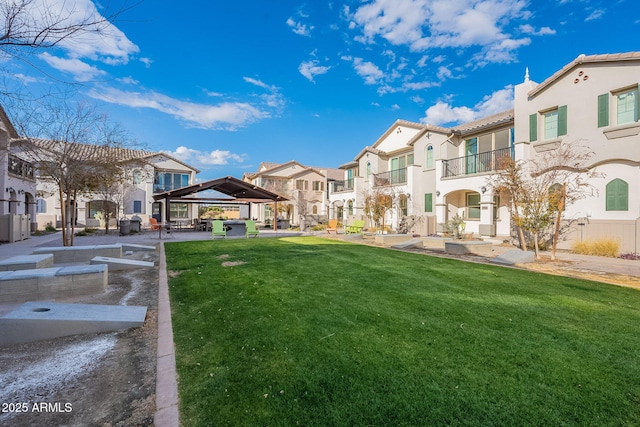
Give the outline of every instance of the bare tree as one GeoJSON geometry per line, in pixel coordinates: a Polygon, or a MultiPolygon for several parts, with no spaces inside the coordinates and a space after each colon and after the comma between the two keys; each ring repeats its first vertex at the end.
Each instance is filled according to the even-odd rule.
{"type": "Polygon", "coordinates": [[[530,161],[516,161],[508,157],[501,159],[497,172],[489,178],[488,183],[495,191],[507,200],[512,221],[517,230],[521,249],[526,250],[527,246],[525,231],[532,237],[537,259],[539,257],[540,237],[554,222],[552,259],[555,259],[555,252],[561,229],[562,212],[566,207],[578,200],[595,194],[595,187],[589,183],[591,179],[601,176],[595,169],[590,169],[586,166],[592,154],[587,147],[577,142],[562,142],[557,149],[545,152],[530,161]]]}
{"type": "Polygon", "coordinates": [[[385,227],[385,220],[387,213],[393,209],[394,205],[394,195],[389,189],[372,189],[370,190],[366,190],[363,195],[364,205],[364,211],[371,224],[375,224],[376,227],[382,227],[383,232],[385,227]]]}
{"type": "Polygon", "coordinates": [[[63,245],[68,246],[72,245],[76,221],[76,202],[82,196],[96,192],[101,187],[112,187],[121,176],[121,152],[129,141],[127,134],[116,124],[109,121],[108,117],[87,104],[61,102],[54,104],[47,104],[36,110],[29,110],[13,121],[21,134],[30,136],[22,141],[26,154],[37,167],[39,176],[56,186],[61,205],[61,216],[63,227],[63,245]]]}
{"type": "Polygon", "coordinates": [[[3,0],[0,4],[0,49],[6,54],[13,56],[20,56],[22,52],[54,47],[65,41],[90,33],[101,35],[109,29],[111,25],[129,6],[105,14],[91,13],[79,10],[74,2],[66,1],[42,0],[3,0]]]}

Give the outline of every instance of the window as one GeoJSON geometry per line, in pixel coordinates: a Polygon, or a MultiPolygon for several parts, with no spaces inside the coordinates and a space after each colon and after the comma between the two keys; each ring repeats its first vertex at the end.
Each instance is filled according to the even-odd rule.
{"type": "Polygon", "coordinates": [[[403,194],[402,193],[399,197],[400,212],[401,216],[407,216],[408,214],[408,199],[407,195],[403,194]]]}
{"type": "Polygon", "coordinates": [[[132,175],[133,179],[133,184],[141,184],[142,182],[142,173],[139,169],[135,169],[137,170],[134,170],[132,175]]]}
{"type": "Polygon", "coordinates": [[[348,202],[348,215],[353,215],[353,202],[354,201],[350,200],[348,202]]]}
{"type": "Polygon", "coordinates": [[[46,200],[42,199],[37,199],[36,204],[36,213],[46,213],[46,200]]]}
{"type": "Polygon", "coordinates": [[[299,190],[304,190],[304,180],[296,180],[296,189],[299,190]]]}
{"type": "Polygon", "coordinates": [[[615,179],[606,184],[606,211],[628,211],[628,183],[620,179],[615,179]]]}
{"type": "Polygon", "coordinates": [[[431,193],[427,193],[425,194],[424,203],[424,212],[433,212],[433,194],[431,193]]]}
{"type": "Polygon", "coordinates": [[[616,94],[617,118],[617,124],[624,124],[638,121],[638,109],[639,105],[638,88],[632,89],[616,94]]]}
{"type": "Polygon", "coordinates": [[[157,172],[154,179],[154,192],[159,193],[163,192],[170,191],[189,185],[189,174],[174,173],[166,172],[157,172]]]}
{"type": "Polygon", "coordinates": [[[185,203],[170,203],[170,218],[173,219],[183,219],[188,218],[188,213],[187,204],[185,203]]]}
{"type": "Polygon", "coordinates": [[[314,191],[324,191],[324,182],[322,181],[313,181],[312,186],[314,191]]]}
{"type": "Polygon", "coordinates": [[[134,200],[133,203],[133,213],[142,213],[142,201],[138,200],[134,200]]]}
{"type": "Polygon", "coordinates": [[[467,217],[469,219],[480,219],[480,194],[476,193],[466,193],[467,217]]]}
{"type": "Polygon", "coordinates": [[[368,180],[371,174],[371,163],[369,162],[367,162],[366,167],[366,176],[367,180],[368,180]]]}
{"type": "Polygon", "coordinates": [[[429,144],[426,148],[425,165],[426,169],[430,169],[434,168],[434,153],[433,146],[429,144]]]}

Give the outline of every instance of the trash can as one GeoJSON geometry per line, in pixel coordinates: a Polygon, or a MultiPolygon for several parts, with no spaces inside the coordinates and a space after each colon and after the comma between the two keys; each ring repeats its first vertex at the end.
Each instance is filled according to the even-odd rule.
{"type": "Polygon", "coordinates": [[[131,231],[131,221],[129,220],[120,220],[119,223],[120,235],[129,235],[131,231]]]}
{"type": "Polygon", "coordinates": [[[130,220],[130,231],[133,233],[140,233],[141,229],[141,222],[142,222],[141,218],[137,216],[133,216],[130,220]]]}

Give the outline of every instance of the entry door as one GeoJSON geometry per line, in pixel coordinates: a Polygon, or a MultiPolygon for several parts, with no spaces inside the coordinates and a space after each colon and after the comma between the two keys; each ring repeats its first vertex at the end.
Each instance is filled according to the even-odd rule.
{"type": "Polygon", "coordinates": [[[162,203],[158,202],[154,202],[152,205],[152,217],[158,221],[160,224],[162,221],[162,203]]]}
{"type": "Polygon", "coordinates": [[[466,159],[466,173],[471,174],[476,173],[477,169],[476,164],[477,164],[478,144],[477,137],[466,141],[465,153],[466,159]]]}

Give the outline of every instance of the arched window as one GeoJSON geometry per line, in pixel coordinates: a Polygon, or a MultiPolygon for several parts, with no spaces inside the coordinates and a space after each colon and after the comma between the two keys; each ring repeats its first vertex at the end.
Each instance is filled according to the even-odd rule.
{"type": "Polygon", "coordinates": [[[317,205],[313,205],[312,210],[312,214],[317,215],[318,213],[318,209],[317,205]]]}
{"type": "Polygon", "coordinates": [[[628,211],[628,183],[620,179],[615,179],[606,184],[606,211],[628,211]]]}
{"type": "Polygon", "coordinates": [[[353,202],[354,201],[350,200],[348,202],[348,215],[353,215],[353,202]]]}
{"type": "Polygon", "coordinates": [[[369,162],[367,162],[366,167],[366,177],[368,180],[371,174],[371,163],[369,162]]]}
{"type": "Polygon", "coordinates": [[[434,168],[434,159],[433,146],[429,144],[426,148],[425,165],[426,169],[430,169],[434,168]]]}

